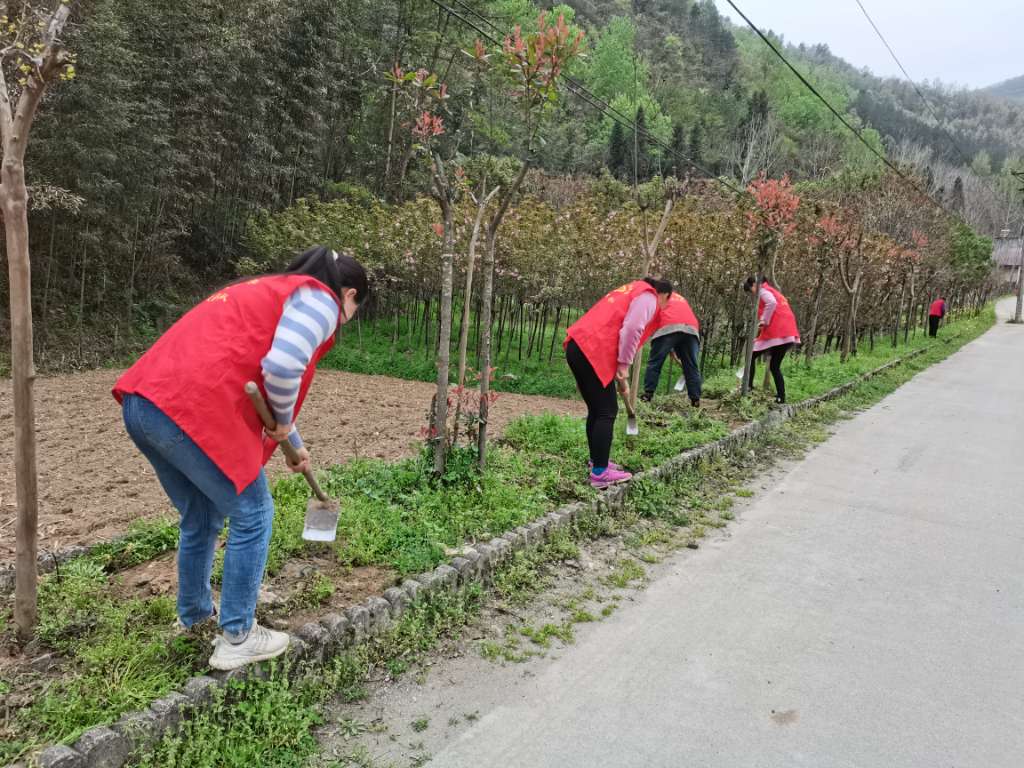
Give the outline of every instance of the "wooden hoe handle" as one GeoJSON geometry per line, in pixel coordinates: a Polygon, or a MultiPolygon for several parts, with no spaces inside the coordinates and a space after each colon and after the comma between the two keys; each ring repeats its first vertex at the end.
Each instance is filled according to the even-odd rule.
{"type": "MultiPolygon", "coordinates": [[[[251,402],[258,414],[264,426],[268,430],[276,429],[277,423],[256,383],[251,381],[246,383],[244,388],[251,402]]],[[[291,464],[298,464],[300,460],[298,452],[289,440],[285,438],[277,443],[291,464]]],[[[319,486],[311,471],[307,471],[303,474],[317,498],[323,502],[327,502],[328,498],[319,486]]]]}

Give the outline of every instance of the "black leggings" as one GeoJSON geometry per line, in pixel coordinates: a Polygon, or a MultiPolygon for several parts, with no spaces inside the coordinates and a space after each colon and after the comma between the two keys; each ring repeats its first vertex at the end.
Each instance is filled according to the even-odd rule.
{"type": "Polygon", "coordinates": [[[602,385],[591,364],[574,340],[570,340],[566,348],[566,360],[576,380],[579,391],[588,408],[586,429],[591,461],[595,467],[608,467],[614,430],[614,424],[618,411],[618,401],[614,380],[606,386],[602,385]]]}
{"type": "Polygon", "coordinates": [[[754,352],[751,363],[749,378],[749,385],[752,390],[754,386],[754,377],[757,359],[763,355],[770,355],[769,368],[774,381],[778,403],[786,403],[785,381],[781,369],[781,364],[787,352],[794,344],[789,343],[754,352]]]}

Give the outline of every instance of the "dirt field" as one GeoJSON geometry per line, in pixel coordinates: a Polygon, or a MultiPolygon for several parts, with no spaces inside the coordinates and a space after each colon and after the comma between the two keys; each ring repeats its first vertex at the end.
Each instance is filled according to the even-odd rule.
{"type": "MultiPolygon", "coordinates": [[[[106,540],[125,530],[133,520],[174,513],[153,473],[125,432],[118,407],[109,392],[120,372],[104,370],[38,380],[36,387],[41,507],[39,525],[41,549],[55,551],[71,546],[106,540]]],[[[413,453],[430,404],[433,388],[431,384],[329,371],[319,372],[298,422],[315,462],[321,466],[343,462],[354,457],[399,458],[413,453]]],[[[0,564],[13,564],[15,504],[13,445],[13,406],[9,380],[0,383],[0,555],[0,564]]],[[[548,412],[583,414],[581,402],[503,394],[492,409],[492,422],[500,432],[509,421],[521,415],[548,412]]],[[[272,476],[284,472],[283,460],[277,457],[269,464],[272,476]]]]}

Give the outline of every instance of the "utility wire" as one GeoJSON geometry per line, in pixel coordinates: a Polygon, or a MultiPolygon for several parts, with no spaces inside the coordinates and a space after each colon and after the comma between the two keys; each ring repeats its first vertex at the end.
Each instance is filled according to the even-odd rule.
{"type": "Polygon", "coordinates": [[[866,148],[924,198],[953,218],[960,218],[925,191],[912,179],[868,142],[861,133],[851,124],[785,56],[779,49],[740,9],[733,0],[725,0],[750,28],[800,81],[811,93],[819,99],[840,122],[844,126],[859,139],[866,148]]]}
{"type": "MultiPolygon", "coordinates": [[[[861,0],[854,0],[861,11],[895,62],[935,120],[943,134],[959,156],[966,167],[971,167],[972,162],[950,131],[943,126],[944,121],[938,114],[931,102],[909,73],[869,13],[861,0]]],[[[988,181],[982,180],[982,182],[992,196],[994,201],[998,201],[1000,196],[988,181]]]]}
{"type": "MultiPolygon", "coordinates": [[[[559,76],[571,93],[599,113],[624,127],[633,130],[635,135],[641,135],[650,142],[656,145],[680,161],[738,195],[744,194],[743,190],[730,182],[717,176],[647,130],[638,127],[634,118],[629,117],[599,97],[574,78],[563,73],[559,76]]],[[[441,0],[430,0],[436,6],[475,31],[494,45],[501,45],[502,41],[480,27],[478,23],[471,21],[441,0]]],[[[500,28],[462,0],[451,0],[457,5],[499,34],[504,34],[500,28]]]]}

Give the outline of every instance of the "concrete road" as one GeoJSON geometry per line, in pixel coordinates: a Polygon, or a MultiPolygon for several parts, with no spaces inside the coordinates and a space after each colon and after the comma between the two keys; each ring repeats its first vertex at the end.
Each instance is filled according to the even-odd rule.
{"type": "Polygon", "coordinates": [[[919,376],[877,406],[847,423],[746,511],[730,537],[709,545],[655,582],[629,610],[598,627],[569,652],[524,682],[432,760],[431,766],[487,768],[699,767],[1020,768],[1024,765],[1024,329],[1001,323],[988,334],[919,376]]]}

